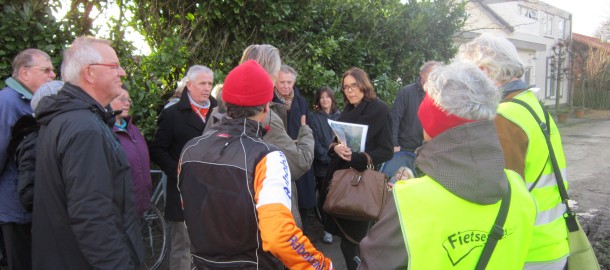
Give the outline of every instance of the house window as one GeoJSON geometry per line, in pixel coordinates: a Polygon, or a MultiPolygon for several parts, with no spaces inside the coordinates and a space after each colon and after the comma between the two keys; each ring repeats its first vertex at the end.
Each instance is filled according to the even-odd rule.
{"type": "Polygon", "coordinates": [[[520,14],[528,18],[534,19],[537,20],[538,18],[538,14],[537,10],[527,7],[519,5],[520,10],[520,14]]]}
{"type": "Polygon", "coordinates": [[[548,13],[546,17],[545,30],[545,36],[552,37],[553,35],[553,16],[549,14],[548,13]]]}
{"type": "Polygon", "coordinates": [[[563,97],[563,93],[562,89],[557,89],[557,63],[556,59],[551,56],[547,57],[546,85],[545,94],[546,99],[553,99],[559,97],[559,98],[563,97]],[[556,94],[559,93],[559,95],[556,94]]]}
{"type": "Polygon", "coordinates": [[[557,23],[557,37],[560,39],[564,39],[565,37],[564,28],[565,30],[565,19],[561,18],[558,18],[557,23]]]}

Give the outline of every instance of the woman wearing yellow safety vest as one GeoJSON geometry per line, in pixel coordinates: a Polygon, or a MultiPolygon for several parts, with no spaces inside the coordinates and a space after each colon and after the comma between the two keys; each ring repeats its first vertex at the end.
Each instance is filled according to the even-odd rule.
{"type": "Polygon", "coordinates": [[[505,170],[502,150],[496,134],[493,120],[501,97],[491,81],[474,64],[457,62],[449,65],[435,68],[424,87],[427,93],[419,109],[418,115],[423,126],[425,144],[417,150],[416,167],[425,175],[419,178],[397,182],[380,218],[360,244],[361,263],[358,269],[476,269],[522,269],[532,237],[536,210],[534,200],[524,187],[522,178],[516,172],[505,170]]]}
{"type": "MultiPolygon", "coordinates": [[[[504,154],[506,168],[517,172],[524,178],[526,187],[535,198],[537,205],[537,214],[533,240],[524,269],[531,270],[537,269],[554,270],[564,269],[569,253],[566,223],[564,219],[566,208],[562,202],[544,134],[532,114],[524,107],[514,102],[502,102],[498,108],[498,116],[495,121],[497,132],[504,154]]],[[[524,102],[531,107],[540,119],[545,119],[542,109],[536,96],[529,85],[520,79],[524,73],[524,66],[521,61],[514,45],[504,37],[497,37],[487,34],[483,34],[472,41],[461,46],[457,57],[462,60],[472,62],[482,70],[493,80],[503,93],[503,99],[507,101],[512,99],[524,102]]],[[[550,117],[548,124],[550,139],[563,179],[567,179],[565,158],[562,146],[560,134],[554,121],[550,117]]],[[[567,191],[567,180],[564,185],[567,191]]]]}

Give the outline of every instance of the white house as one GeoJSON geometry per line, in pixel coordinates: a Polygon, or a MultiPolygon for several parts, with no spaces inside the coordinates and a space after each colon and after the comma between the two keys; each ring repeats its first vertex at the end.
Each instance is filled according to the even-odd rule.
{"type": "Polygon", "coordinates": [[[560,103],[567,103],[568,97],[569,82],[563,70],[569,70],[569,60],[567,56],[560,59],[556,54],[565,53],[567,46],[563,44],[571,39],[572,14],[568,12],[555,7],[538,0],[472,0],[467,2],[466,7],[468,18],[463,32],[456,38],[456,42],[461,43],[467,42],[482,33],[488,33],[504,36],[515,45],[526,68],[523,80],[541,89],[537,93],[538,97],[548,105],[554,104],[557,96],[557,67],[559,63],[561,72],[559,87],[560,103]]]}

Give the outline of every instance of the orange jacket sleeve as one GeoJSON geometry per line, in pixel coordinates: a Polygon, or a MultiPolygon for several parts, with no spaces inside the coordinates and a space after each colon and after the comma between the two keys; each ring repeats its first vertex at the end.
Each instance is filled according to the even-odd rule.
{"type": "Polygon", "coordinates": [[[259,222],[258,226],[261,233],[263,250],[270,252],[286,266],[291,269],[334,269],[331,260],[318,251],[309,240],[296,225],[290,210],[291,204],[291,194],[290,174],[287,162],[283,153],[279,151],[274,151],[265,156],[257,165],[255,170],[254,188],[259,222]]]}

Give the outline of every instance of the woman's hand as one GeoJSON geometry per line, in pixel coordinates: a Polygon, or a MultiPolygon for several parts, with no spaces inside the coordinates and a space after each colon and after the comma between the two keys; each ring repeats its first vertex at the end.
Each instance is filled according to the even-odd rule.
{"type": "Polygon", "coordinates": [[[335,153],[344,160],[349,162],[350,160],[351,162],[352,153],[351,149],[345,145],[341,144],[337,144],[334,148],[335,153]]]}

